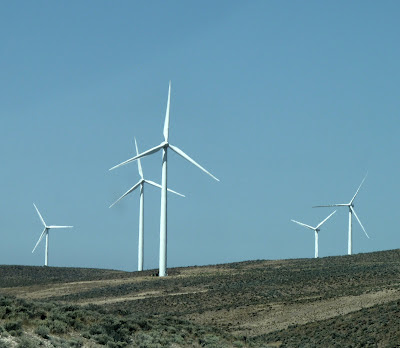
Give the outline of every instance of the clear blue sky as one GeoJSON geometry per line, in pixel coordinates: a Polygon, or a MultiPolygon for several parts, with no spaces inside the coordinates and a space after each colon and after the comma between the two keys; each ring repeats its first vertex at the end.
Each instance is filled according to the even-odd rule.
{"type": "MultiPolygon", "coordinates": [[[[168,267],[202,265],[246,260],[309,257],[314,255],[314,233],[292,223],[292,218],[314,226],[330,213],[331,209],[312,209],[312,205],[349,202],[367,170],[369,175],[357,198],[355,208],[371,239],[367,239],[358,224],[354,223],[354,253],[399,248],[398,209],[399,205],[400,51],[399,1],[318,1],[296,2],[264,1],[172,1],[166,2],[110,1],[9,1],[0,3],[0,152],[2,161],[0,174],[1,222],[0,264],[42,265],[44,261],[44,243],[32,254],[32,250],[43,228],[32,204],[36,203],[48,224],[73,224],[75,229],[53,231],[50,236],[50,265],[135,270],[137,266],[138,192],[111,209],[107,207],[139,179],[136,162],[109,173],[108,168],[134,155],[133,136],[137,137],[139,149],[144,150],[161,142],[169,79],[172,80],[170,142],[177,145],[220,179],[218,183],[173,153],[169,157],[169,187],[186,194],[186,199],[169,195],[168,222],[168,267]]],[[[160,192],[148,186],[145,199],[145,268],[158,268],[160,192]]],[[[347,251],[347,209],[340,209],[320,232],[319,256],[342,255],[347,251]]],[[[145,177],[155,181],[161,181],[161,153],[142,160],[145,177]]]]}

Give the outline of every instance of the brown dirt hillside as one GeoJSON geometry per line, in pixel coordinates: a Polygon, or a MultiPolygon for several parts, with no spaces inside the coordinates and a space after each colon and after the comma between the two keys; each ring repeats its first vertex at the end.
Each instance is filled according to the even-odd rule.
{"type": "Polygon", "coordinates": [[[51,346],[170,347],[357,347],[394,347],[400,343],[400,250],[335,257],[270,261],[252,261],[219,265],[170,269],[168,278],[153,277],[154,271],[128,273],[119,271],[44,267],[0,266],[0,348],[3,340],[17,347],[24,340],[51,346]]]}

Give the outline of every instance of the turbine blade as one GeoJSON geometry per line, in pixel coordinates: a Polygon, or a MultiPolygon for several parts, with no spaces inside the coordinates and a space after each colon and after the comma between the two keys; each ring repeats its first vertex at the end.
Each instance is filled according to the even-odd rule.
{"type": "Polygon", "coordinates": [[[171,189],[167,188],[167,192],[168,191],[182,197],[185,197],[185,195],[179,193],[171,189]]]}
{"type": "Polygon", "coordinates": [[[158,188],[162,188],[162,186],[152,181],[145,179],[144,181],[149,184],[158,188]]]}
{"type": "Polygon", "coordinates": [[[33,253],[42,239],[46,232],[47,228],[45,227],[36,244],[33,250],[32,249],[32,253],[33,253]]]}
{"type": "Polygon", "coordinates": [[[360,189],[366,178],[368,173],[367,173],[362,181],[355,194],[351,200],[349,204],[352,204],[358,193],[360,189]]]}
{"type": "MultiPolygon", "coordinates": [[[[156,187],[161,188],[162,188],[162,186],[152,181],[148,180],[143,180],[147,183],[156,187]]],[[[186,196],[175,191],[168,188],[167,187],[167,191],[168,191],[175,194],[180,196],[184,197],[186,196]]]]}
{"type": "Polygon", "coordinates": [[[119,198],[112,204],[108,207],[111,208],[113,206],[123,198],[129,194],[137,188],[144,180],[143,179],[141,180],[127,191],[119,198]]]}
{"type": "Polygon", "coordinates": [[[351,205],[350,208],[352,212],[353,212],[356,218],[363,230],[367,237],[370,238],[362,224],[355,211],[353,207],[351,205]]]}
{"type": "Polygon", "coordinates": [[[51,228],[52,229],[53,228],[57,228],[55,229],[60,228],[73,228],[73,226],[63,226],[51,225],[53,226],[48,226],[49,230],[51,228]]]}
{"type": "Polygon", "coordinates": [[[332,213],[319,224],[317,225],[316,229],[317,229],[325,223],[332,215],[336,213],[336,210],[332,213]]]}
{"type": "Polygon", "coordinates": [[[170,100],[171,86],[171,82],[170,80],[169,85],[168,96],[166,112],[164,127],[163,133],[165,141],[168,142],[169,134],[169,123],[170,105],[170,100]]]}
{"type": "MultiPolygon", "coordinates": [[[[139,174],[143,180],[143,173],[140,159],[138,159],[137,162],[138,164],[138,168],[139,174]]],[[[136,150],[136,154],[139,155],[137,143],[136,138],[135,139],[135,144],[136,150]]]]}
{"type": "Polygon", "coordinates": [[[292,219],[291,221],[292,221],[300,225],[308,228],[315,231],[317,229],[311,226],[303,223],[302,223],[292,219]]]}
{"type": "Polygon", "coordinates": [[[332,204],[330,205],[322,205],[314,206],[311,208],[324,207],[336,207],[345,206],[349,206],[349,204],[332,204]]]}
{"type": "Polygon", "coordinates": [[[45,221],[44,220],[35,204],[33,203],[34,206],[40,218],[40,219],[45,227],[46,227],[45,221]]]}
{"type": "Polygon", "coordinates": [[[165,144],[163,141],[163,143],[144,152],[123,162],[109,169],[110,171],[126,164],[136,160],[140,158],[145,156],[150,155],[158,151],[162,148],[163,148],[165,144]]]}
{"type": "Polygon", "coordinates": [[[200,165],[191,158],[181,150],[178,148],[169,144],[169,147],[175,152],[184,158],[188,161],[193,164],[216,180],[217,181],[221,181],[213,175],[200,165]]]}

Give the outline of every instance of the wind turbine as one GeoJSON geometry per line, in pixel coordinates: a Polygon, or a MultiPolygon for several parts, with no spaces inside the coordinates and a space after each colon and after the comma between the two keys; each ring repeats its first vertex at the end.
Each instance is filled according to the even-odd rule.
{"type": "Polygon", "coordinates": [[[300,225],[315,231],[315,258],[318,258],[318,232],[320,231],[320,227],[334,214],[336,213],[336,210],[332,213],[315,227],[299,222],[295,220],[290,220],[300,225]]]}
{"type": "Polygon", "coordinates": [[[368,238],[370,238],[367,233],[356,213],[354,207],[354,201],[359,191],[367,176],[367,174],[362,181],[356,192],[353,197],[350,201],[350,203],[325,205],[315,206],[312,208],[321,207],[348,207],[349,211],[348,235],[348,255],[352,255],[352,217],[353,213],[362,228],[365,234],[368,238]]]}
{"type": "Polygon", "coordinates": [[[49,236],[49,230],[54,228],[58,229],[59,228],[71,228],[74,226],[60,226],[52,225],[48,226],[45,222],[38,209],[34,203],[33,204],[34,206],[40,218],[40,219],[44,226],[44,229],[32,252],[33,253],[40,242],[45,235],[46,237],[45,257],[45,266],[48,266],[48,254],[49,236]]]}
{"type": "Polygon", "coordinates": [[[171,83],[170,81],[169,86],[166,113],[163,132],[164,140],[161,144],[150,149],[115,166],[109,169],[112,170],[117,168],[140,158],[157,152],[162,149],[162,178],[161,201],[160,226],[160,244],[159,267],[159,276],[162,277],[167,275],[166,271],[167,265],[167,150],[170,149],[188,161],[193,164],[216,180],[219,181],[219,180],[191,158],[179,148],[169,143],[169,123],[170,103],[171,83]]]}
{"type": "MultiPolygon", "coordinates": [[[[149,180],[143,178],[143,172],[140,160],[139,158],[137,162],[138,164],[138,171],[141,178],[138,183],[137,183],[126,192],[117,200],[112,204],[111,204],[109,208],[113,206],[119,201],[139,187],[140,187],[140,203],[139,226],[139,231],[138,252],[138,271],[143,271],[144,249],[144,184],[146,183],[162,189],[161,185],[149,180]]],[[[185,197],[185,196],[181,194],[170,189],[166,189],[169,191],[180,196],[185,197]]],[[[136,155],[139,155],[137,143],[135,138],[136,155]]]]}

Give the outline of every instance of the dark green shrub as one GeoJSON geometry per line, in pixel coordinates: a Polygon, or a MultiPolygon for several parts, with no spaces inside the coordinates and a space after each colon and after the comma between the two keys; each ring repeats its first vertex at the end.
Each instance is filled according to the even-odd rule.
{"type": "Polygon", "coordinates": [[[22,328],[22,322],[20,321],[8,321],[10,322],[6,322],[4,325],[5,330],[8,331],[20,329],[22,328]]]}
{"type": "Polygon", "coordinates": [[[129,342],[130,338],[130,333],[128,329],[126,328],[121,328],[116,331],[112,332],[109,333],[110,336],[113,337],[114,341],[119,342],[129,342]]]}
{"type": "Polygon", "coordinates": [[[82,333],[82,337],[87,338],[85,339],[90,339],[91,337],[91,333],[90,335],[89,331],[83,331],[82,333]]]}
{"type": "Polygon", "coordinates": [[[135,343],[135,344],[142,348],[142,347],[144,348],[149,347],[152,343],[153,345],[153,337],[148,334],[141,332],[135,337],[134,341],[135,343]]]}
{"type": "Polygon", "coordinates": [[[33,339],[25,337],[23,337],[17,346],[17,348],[37,348],[39,344],[39,342],[33,339]]]}
{"type": "Polygon", "coordinates": [[[50,342],[53,347],[62,348],[69,348],[69,345],[67,340],[63,338],[59,337],[52,336],[51,338],[50,336],[50,342]]]}
{"type": "Polygon", "coordinates": [[[12,302],[11,299],[11,297],[7,297],[7,298],[3,296],[0,296],[0,306],[2,307],[8,305],[12,302]]]}
{"type": "Polygon", "coordinates": [[[52,309],[49,315],[49,319],[54,320],[58,320],[64,322],[65,322],[69,319],[67,319],[67,315],[64,311],[63,313],[60,308],[56,307],[52,309]]]}
{"type": "Polygon", "coordinates": [[[61,334],[68,332],[68,329],[67,324],[59,320],[54,320],[48,324],[50,329],[51,334],[52,333],[61,334]]]}
{"type": "Polygon", "coordinates": [[[111,338],[106,334],[102,334],[94,336],[96,342],[100,344],[105,345],[110,341],[112,342],[114,340],[111,338]]]}
{"type": "Polygon", "coordinates": [[[94,325],[90,327],[89,331],[90,335],[98,335],[103,334],[105,333],[105,329],[100,325],[94,325]]]}
{"type": "Polygon", "coordinates": [[[70,347],[82,347],[84,343],[82,339],[78,338],[75,338],[68,341],[69,348],[70,347]]]}
{"type": "Polygon", "coordinates": [[[175,334],[177,331],[175,327],[169,326],[165,328],[165,332],[166,331],[170,333],[175,334]]]}
{"type": "Polygon", "coordinates": [[[11,322],[6,322],[4,325],[5,330],[7,331],[14,336],[16,336],[11,332],[17,332],[21,331],[22,333],[22,325],[21,321],[9,321],[11,322]]]}
{"type": "Polygon", "coordinates": [[[173,343],[180,345],[183,345],[185,342],[184,338],[180,335],[176,334],[177,335],[173,335],[172,339],[171,339],[173,343]]]}
{"type": "Polygon", "coordinates": [[[3,309],[1,313],[1,318],[4,319],[11,317],[11,316],[13,312],[13,307],[9,306],[5,306],[7,307],[3,307],[3,309]]]}
{"type": "Polygon", "coordinates": [[[213,347],[218,348],[223,346],[220,341],[219,337],[208,334],[203,337],[205,338],[200,338],[199,341],[202,347],[213,347]]]}
{"type": "Polygon", "coordinates": [[[142,320],[138,322],[138,324],[142,330],[146,331],[151,329],[151,327],[150,323],[146,320],[142,320]]]}
{"type": "Polygon", "coordinates": [[[9,334],[12,336],[17,337],[21,336],[23,332],[22,333],[22,329],[18,330],[13,330],[9,331],[9,334]]]}
{"type": "Polygon", "coordinates": [[[70,311],[66,313],[66,317],[65,318],[66,322],[69,326],[78,330],[81,330],[85,325],[89,316],[84,312],[81,310],[76,310],[74,311],[70,311]]]}
{"type": "Polygon", "coordinates": [[[120,348],[128,346],[126,342],[110,342],[110,340],[107,344],[107,347],[112,348],[120,348]]]}
{"type": "Polygon", "coordinates": [[[49,337],[50,330],[47,326],[43,325],[41,325],[37,327],[34,332],[38,335],[45,339],[48,339],[49,337]]]}

